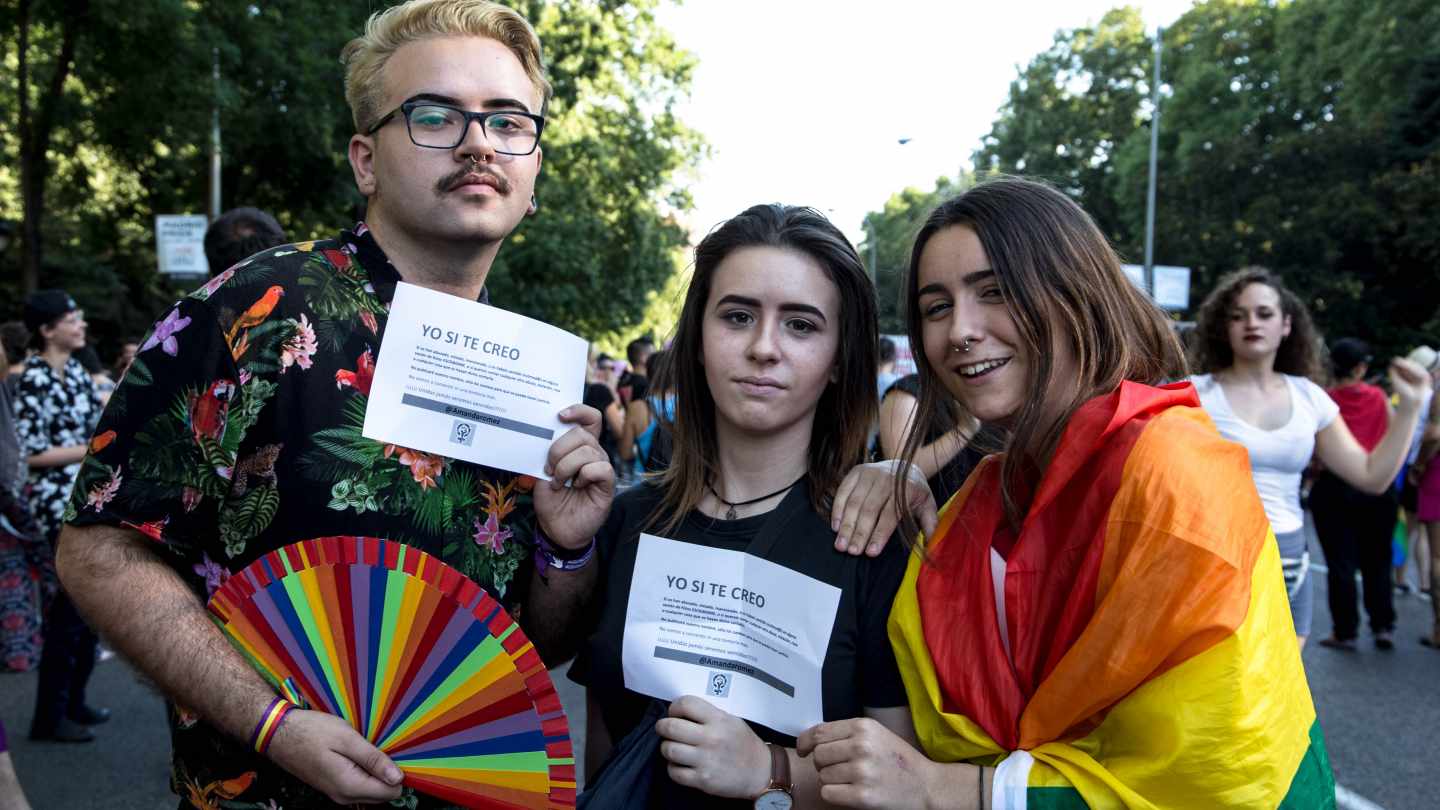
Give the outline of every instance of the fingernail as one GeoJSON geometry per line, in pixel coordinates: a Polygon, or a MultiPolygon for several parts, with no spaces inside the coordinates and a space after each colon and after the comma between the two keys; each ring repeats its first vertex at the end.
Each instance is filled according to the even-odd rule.
{"type": "Polygon", "coordinates": [[[396,766],[392,765],[387,768],[385,776],[387,782],[393,785],[399,784],[403,779],[403,774],[396,766]]]}
{"type": "Polygon", "coordinates": [[[872,557],[877,555],[880,550],[879,544],[870,544],[867,549],[867,554],[872,557]]]}

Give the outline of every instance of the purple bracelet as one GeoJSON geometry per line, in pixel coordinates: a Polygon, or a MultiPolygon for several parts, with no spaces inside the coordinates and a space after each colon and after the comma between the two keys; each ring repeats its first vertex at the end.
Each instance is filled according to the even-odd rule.
{"type": "Polygon", "coordinates": [[[294,710],[298,706],[283,697],[276,697],[268,706],[252,734],[250,740],[250,745],[257,753],[264,754],[268,748],[283,721],[290,711],[294,710]]]}
{"type": "Polygon", "coordinates": [[[575,556],[576,550],[564,549],[553,544],[545,535],[542,529],[537,524],[535,534],[536,543],[535,558],[536,565],[543,569],[549,568],[567,571],[574,571],[586,567],[593,558],[597,542],[593,536],[588,544],[575,556]]]}

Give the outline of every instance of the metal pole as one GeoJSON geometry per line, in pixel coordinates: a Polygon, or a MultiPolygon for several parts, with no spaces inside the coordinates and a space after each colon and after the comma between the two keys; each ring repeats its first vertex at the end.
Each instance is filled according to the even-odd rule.
{"type": "Polygon", "coordinates": [[[868,268],[870,279],[873,284],[877,283],[876,266],[876,237],[873,225],[867,216],[866,225],[868,232],[868,268]]]}
{"type": "Polygon", "coordinates": [[[220,68],[217,48],[212,48],[212,70],[213,86],[210,170],[210,221],[215,221],[221,215],[221,135],[219,102],[220,68]]]}
{"type": "Polygon", "coordinates": [[[1146,220],[1144,274],[1145,290],[1154,298],[1154,263],[1153,259],[1156,198],[1158,139],[1160,123],[1160,94],[1161,58],[1163,35],[1163,27],[1157,27],[1154,51],[1154,78],[1152,84],[1152,111],[1146,220]]]}

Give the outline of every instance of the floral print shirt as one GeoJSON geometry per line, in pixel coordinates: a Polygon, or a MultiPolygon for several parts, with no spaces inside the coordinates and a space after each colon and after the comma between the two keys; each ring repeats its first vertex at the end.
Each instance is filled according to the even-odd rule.
{"type": "MultiPolygon", "coordinates": [[[[208,598],[229,576],[264,554],[303,539],[335,535],[368,535],[397,540],[437,556],[481,585],[517,616],[531,572],[533,511],[526,477],[363,438],[362,429],[368,395],[398,275],[363,223],[335,239],[276,247],[238,264],[182,300],[155,325],[104,412],[70,502],[70,523],[127,525],[151,537],[200,598],[208,598]]],[[[173,789],[196,807],[330,807],[326,798],[179,707],[172,707],[173,789]]],[[[407,790],[403,807],[439,806],[407,790]]]]}
{"type": "MultiPolygon", "coordinates": [[[[34,355],[26,360],[16,387],[15,410],[15,425],[20,441],[22,454],[32,456],[53,448],[71,447],[86,444],[100,414],[100,406],[92,379],[77,359],[70,358],[58,374],[42,356],[34,355]]],[[[80,465],[76,463],[68,465],[30,468],[25,487],[32,514],[44,537],[49,538],[59,529],[80,465]]]]}

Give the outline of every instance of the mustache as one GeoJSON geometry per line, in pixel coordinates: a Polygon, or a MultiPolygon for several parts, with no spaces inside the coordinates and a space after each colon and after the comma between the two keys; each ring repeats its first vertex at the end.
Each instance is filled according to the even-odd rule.
{"type": "Polygon", "coordinates": [[[478,175],[492,178],[500,194],[508,194],[511,190],[511,184],[503,177],[486,168],[465,166],[447,175],[437,182],[435,188],[436,194],[444,194],[458,185],[469,175],[478,175]]]}

